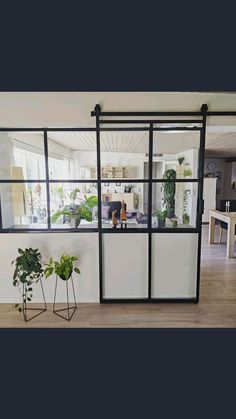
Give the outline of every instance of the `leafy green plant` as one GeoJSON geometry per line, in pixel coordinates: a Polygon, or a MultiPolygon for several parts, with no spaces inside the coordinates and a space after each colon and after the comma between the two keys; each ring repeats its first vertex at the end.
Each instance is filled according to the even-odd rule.
{"type": "Polygon", "coordinates": [[[167,219],[168,211],[166,210],[161,210],[157,209],[153,214],[155,216],[157,216],[157,218],[162,220],[165,221],[166,217],[167,219]]]}
{"type": "Polygon", "coordinates": [[[183,219],[183,223],[185,224],[189,224],[190,222],[190,218],[189,214],[185,213],[184,213],[182,217],[183,219]]]}
{"type": "MultiPolygon", "coordinates": [[[[163,203],[166,208],[168,211],[175,208],[175,190],[176,192],[175,182],[166,182],[162,184],[163,196],[163,203]]],[[[165,179],[176,179],[176,171],[173,169],[169,169],[164,172],[163,177],[165,179]]]]}
{"type": "Polygon", "coordinates": [[[189,169],[185,169],[183,174],[185,178],[186,177],[191,177],[192,175],[192,171],[190,167],[189,169]]]}
{"type": "Polygon", "coordinates": [[[92,221],[92,209],[98,205],[98,199],[96,195],[91,195],[93,196],[88,197],[84,194],[84,199],[80,199],[80,203],[78,206],[74,204],[80,191],[79,188],[75,188],[70,194],[69,196],[72,201],[73,202],[69,205],[64,206],[64,208],[58,210],[51,216],[52,223],[56,223],[63,215],[64,221],[70,223],[74,219],[76,228],[80,223],[81,219],[84,219],[90,222],[92,221]]]}
{"type": "MultiPolygon", "coordinates": [[[[42,257],[38,249],[27,248],[23,250],[19,248],[18,251],[19,255],[15,260],[11,261],[13,265],[15,262],[15,268],[13,276],[13,286],[17,287],[21,293],[23,300],[24,304],[31,301],[33,297],[33,285],[39,281],[43,274],[42,257]]],[[[20,313],[22,310],[22,305],[16,304],[15,306],[20,313]]]]}
{"type": "Polygon", "coordinates": [[[69,280],[73,272],[80,274],[80,270],[77,266],[78,257],[65,254],[61,255],[61,256],[59,261],[54,261],[51,257],[48,264],[46,264],[46,267],[44,271],[45,278],[47,278],[53,274],[54,273],[59,276],[62,280],[66,281],[69,280]]]}

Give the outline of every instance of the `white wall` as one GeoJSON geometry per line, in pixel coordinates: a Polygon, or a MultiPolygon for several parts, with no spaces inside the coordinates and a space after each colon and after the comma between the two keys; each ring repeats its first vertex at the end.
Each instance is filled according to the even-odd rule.
{"type": "MultiPolygon", "coordinates": [[[[210,159],[212,158],[206,158],[204,164],[204,173],[213,172],[213,176],[216,172],[221,172],[221,182],[217,181],[218,188],[218,192],[220,186],[220,192],[221,193],[216,193],[216,197],[217,205],[218,205],[220,200],[229,198],[230,200],[230,195],[228,198],[227,182],[229,181],[226,179],[226,175],[228,175],[228,171],[226,171],[226,166],[227,168],[226,162],[224,158],[216,158],[210,159]],[[213,162],[215,165],[215,169],[211,172],[207,166],[209,162],[213,162]]],[[[216,191],[217,192],[217,188],[216,191]]]]}
{"type": "MultiPolygon", "coordinates": [[[[81,276],[74,275],[74,279],[76,294],[79,302],[99,302],[99,285],[98,244],[98,233],[82,233],[78,234],[74,233],[45,233],[21,234],[16,233],[12,234],[0,234],[1,275],[0,282],[0,303],[9,302],[18,302],[20,297],[18,290],[12,284],[12,279],[14,268],[10,263],[17,255],[17,250],[19,247],[24,249],[28,247],[39,248],[42,254],[44,261],[48,261],[50,256],[55,258],[66,252],[79,257],[79,266],[81,270],[81,276]]],[[[51,277],[43,282],[47,301],[52,303],[55,283],[55,277],[51,277]]],[[[66,300],[66,296],[61,283],[58,292],[58,302],[62,302],[66,300]]],[[[33,301],[38,302],[42,301],[40,289],[37,284],[37,290],[35,286],[34,298],[33,301]]]]}

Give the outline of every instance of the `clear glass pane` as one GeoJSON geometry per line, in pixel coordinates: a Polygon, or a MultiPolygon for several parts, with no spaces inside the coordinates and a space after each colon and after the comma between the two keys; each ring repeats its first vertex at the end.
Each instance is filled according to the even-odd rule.
{"type": "Polygon", "coordinates": [[[97,183],[52,183],[50,186],[50,198],[51,220],[51,224],[52,228],[97,228],[97,187],[97,183]]]}
{"type": "Polygon", "coordinates": [[[149,133],[146,131],[102,131],[100,134],[101,162],[101,179],[144,179],[148,178],[148,162],[149,140],[149,133]]]}
{"type": "Polygon", "coordinates": [[[40,132],[0,132],[0,179],[15,180],[41,180],[45,179],[45,168],[44,145],[44,135],[40,132]]]}
{"type": "Polygon", "coordinates": [[[46,189],[45,184],[35,183],[17,183],[11,184],[0,184],[0,191],[1,205],[3,228],[32,228],[36,229],[41,228],[47,228],[47,210],[46,189]]]}
{"type": "Polygon", "coordinates": [[[122,183],[105,182],[101,184],[102,212],[102,226],[105,228],[147,228],[148,210],[148,183],[132,183],[134,184],[122,183]]]}
{"type": "Polygon", "coordinates": [[[57,180],[61,179],[68,180],[83,179],[88,180],[97,178],[97,164],[96,141],[96,133],[87,131],[61,131],[59,132],[48,132],[49,171],[49,176],[51,180],[57,180]]]}
{"type": "Polygon", "coordinates": [[[186,179],[190,178],[194,179],[198,178],[198,160],[200,141],[200,135],[199,131],[176,131],[154,131],[153,138],[153,179],[170,178],[186,179]]]}
{"type": "Polygon", "coordinates": [[[164,228],[168,227],[179,228],[183,228],[196,227],[197,211],[197,206],[198,186],[197,182],[167,182],[163,183],[154,183],[152,191],[152,226],[155,228],[164,228]]]}

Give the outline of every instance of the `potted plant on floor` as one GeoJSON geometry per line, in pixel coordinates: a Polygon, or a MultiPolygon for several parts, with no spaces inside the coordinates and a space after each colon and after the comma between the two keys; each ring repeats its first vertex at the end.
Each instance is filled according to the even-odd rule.
{"type": "Polygon", "coordinates": [[[157,210],[152,214],[157,217],[157,224],[158,228],[164,228],[166,226],[166,222],[167,214],[168,214],[167,210],[157,210]]]}
{"type": "MultiPolygon", "coordinates": [[[[175,193],[176,189],[175,182],[173,181],[171,182],[163,182],[162,186],[163,194],[163,203],[166,209],[167,209],[168,215],[169,218],[173,218],[175,214],[175,193]]],[[[164,172],[163,178],[171,180],[176,179],[176,171],[173,169],[169,169],[164,172]]]]}
{"type": "Polygon", "coordinates": [[[15,264],[15,268],[13,276],[13,286],[17,287],[21,294],[23,300],[22,304],[15,304],[15,306],[19,312],[23,312],[23,315],[26,322],[37,316],[43,312],[47,310],[45,299],[42,282],[43,273],[44,271],[42,261],[42,257],[38,249],[27,248],[23,250],[24,249],[19,248],[18,251],[19,255],[16,259],[12,261],[12,264],[15,264]],[[44,302],[44,309],[32,308],[28,308],[27,303],[32,301],[33,297],[33,286],[40,281],[41,288],[44,302]],[[39,312],[30,318],[27,317],[27,310],[36,310],[39,312]]]}
{"type": "Polygon", "coordinates": [[[58,261],[51,258],[45,268],[44,273],[46,279],[50,277],[54,272],[56,276],[56,282],[55,287],[53,309],[53,313],[54,313],[66,320],[71,320],[74,314],[77,309],[77,305],[72,274],[75,272],[76,274],[80,274],[80,270],[77,265],[78,257],[75,256],[71,256],[67,254],[63,254],[58,261]],[[66,293],[67,307],[65,308],[55,310],[57,289],[58,277],[64,281],[66,285],[66,293]],[[68,285],[69,279],[71,283],[74,301],[74,305],[70,307],[69,298],[69,292],[68,285]],[[67,314],[65,316],[60,313],[65,312],[65,310],[67,314]]]}
{"type": "Polygon", "coordinates": [[[91,195],[93,196],[88,197],[84,194],[84,199],[78,197],[78,193],[81,191],[77,188],[70,193],[69,197],[71,200],[71,204],[67,205],[60,209],[55,212],[51,217],[52,223],[56,223],[63,216],[63,223],[67,223],[73,228],[77,228],[80,224],[81,220],[83,219],[89,222],[92,222],[92,218],[93,208],[98,205],[98,199],[96,195],[91,195]],[[79,205],[75,203],[78,198],[79,205]]]}

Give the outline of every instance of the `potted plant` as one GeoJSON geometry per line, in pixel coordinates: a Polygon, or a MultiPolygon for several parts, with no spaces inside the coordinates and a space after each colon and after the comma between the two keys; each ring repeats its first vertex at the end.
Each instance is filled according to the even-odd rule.
{"type": "MultiPolygon", "coordinates": [[[[163,196],[163,203],[168,213],[168,217],[170,218],[174,217],[175,213],[175,193],[176,189],[174,180],[171,182],[166,182],[162,184],[163,196]]],[[[176,171],[173,169],[169,169],[164,172],[163,178],[173,180],[171,179],[176,179],[176,171]]]]}
{"type": "Polygon", "coordinates": [[[185,178],[191,178],[192,176],[192,172],[191,168],[186,168],[188,169],[185,169],[183,174],[185,178]]]}
{"type": "Polygon", "coordinates": [[[166,223],[166,219],[168,214],[167,210],[157,210],[152,214],[157,217],[157,222],[158,228],[162,228],[165,227],[166,223]]]}
{"type": "Polygon", "coordinates": [[[19,248],[18,251],[19,255],[16,259],[12,261],[12,264],[15,264],[15,268],[13,276],[13,286],[18,288],[22,296],[23,301],[22,304],[15,304],[15,306],[19,312],[23,312],[24,318],[26,322],[32,319],[27,319],[27,302],[31,302],[33,297],[33,286],[39,281],[41,281],[41,286],[44,300],[45,308],[38,313],[37,315],[42,312],[46,311],[46,304],[41,280],[43,275],[44,269],[43,271],[42,257],[38,249],[27,248],[23,250],[24,249],[19,248]]]}
{"type": "Polygon", "coordinates": [[[178,225],[178,219],[176,218],[171,218],[171,223],[172,227],[176,228],[178,225]]]}
{"type": "Polygon", "coordinates": [[[65,254],[61,255],[61,256],[59,261],[54,261],[51,257],[45,268],[44,273],[46,279],[54,273],[62,279],[62,280],[67,281],[70,279],[73,272],[80,274],[80,270],[77,266],[78,257],[65,254]]]}
{"type": "Polygon", "coordinates": [[[185,224],[189,224],[190,222],[190,218],[189,214],[185,213],[184,212],[182,217],[183,219],[183,223],[185,224]]]}
{"type": "Polygon", "coordinates": [[[54,260],[51,257],[47,264],[44,272],[45,278],[49,278],[54,272],[56,275],[56,282],[55,287],[53,309],[53,313],[61,317],[66,320],[71,320],[77,308],[77,306],[74,287],[72,275],[73,273],[80,274],[80,270],[77,265],[78,257],[66,254],[62,254],[59,260],[60,261],[54,260]],[[67,304],[66,308],[55,309],[56,303],[56,298],[58,277],[64,281],[66,285],[66,294],[67,304]],[[69,296],[68,283],[70,279],[72,287],[74,301],[74,305],[71,306],[69,302],[69,296]],[[65,312],[68,314],[64,315],[61,313],[65,312]]]}
{"type": "Polygon", "coordinates": [[[180,166],[181,166],[185,159],[186,158],[182,156],[181,158],[180,155],[177,159],[180,166]]]}
{"type": "Polygon", "coordinates": [[[71,204],[67,205],[60,209],[55,212],[51,217],[52,223],[56,223],[63,216],[63,223],[68,223],[72,228],[76,228],[80,225],[81,219],[85,219],[87,221],[92,222],[92,216],[93,208],[98,205],[98,199],[96,195],[91,195],[93,196],[88,197],[84,194],[84,199],[79,198],[79,202],[78,206],[75,202],[77,198],[78,193],[81,191],[77,188],[70,193],[69,197],[72,201],[71,204]]]}

